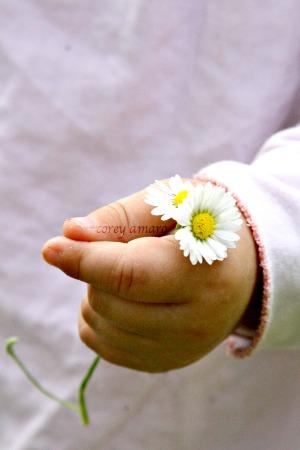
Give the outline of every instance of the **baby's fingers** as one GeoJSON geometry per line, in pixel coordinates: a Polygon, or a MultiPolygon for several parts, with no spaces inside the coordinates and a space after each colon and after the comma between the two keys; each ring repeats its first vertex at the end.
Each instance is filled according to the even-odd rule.
{"type": "Polygon", "coordinates": [[[151,207],[144,202],[145,190],[142,190],[134,194],[116,201],[96,210],[84,217],[72,218],[64,222],[63,231],[65,236],[72,239],[84,241],[102,241],[106,240],[113,241],[126,242],[140,237],[151,236],[162,236],[175,226],[175,221],[171,219],[167,221],[161,221],[160,217],[151,215],[151,207]]]}
{"type": "Polygon", "coordinates": [[[185,271],[187,275],[192,267],[180,251],[173,236],[167,238],[141,238],[129,243],[111,242],[86,242],[76,241],[63,237],[54,238],[47,242],[42,251],[46,261],[62,270],[68,275],[92,285],[106,292],[134,301],[156,303],[179,303],[187,300],[191,295],[188,279],[183,283],[185,271]]]}

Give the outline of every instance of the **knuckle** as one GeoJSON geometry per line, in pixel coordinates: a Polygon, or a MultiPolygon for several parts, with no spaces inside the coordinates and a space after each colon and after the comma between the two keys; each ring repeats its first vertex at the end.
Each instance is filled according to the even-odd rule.
{"type": "Polygon", "coordinates": [[[120,297],[128,295],[132,287],[134,280],[134,265],[132,261],[124,257],[124,253],[121,253],[118,259],[117,263],[118,269],[117,268],[118,277],[116,281],[116,291],[120,297]]]}
{"type": "Polygon", "coordinates": [[[90,285],[88,286],[87,299],[90,306],[93,310],[98,312],[100,308],[100,303],[99,293],[93,288],[94,287],[90,285]]]}
{"type": "Polygon", "coordinates": [[[103,296],[102,299],[100,295],[96,290],[91,287],[89,288],[88,297],[88,303],[91,309],[102,317],[109,317],[110,306],[110,302],[104,301],[104,300],[103,296]]]}
{"type": "Polygon", "coordinates": [[[81,307],[81,313],[82,317],[87,324],[91,325],[92,321],[92,318],[93,314],[90,306],[86,299],[82,302],[81,307]]]}
{"type": "Polygon", "coordinates": [[[90,341],[90,329],[87,323],[86,323],[82,321],[81,322],[79,325],[79,331],[78,329],[80,340],[87,345],[90,345],[88,344],[90,341]]]}
{"type": "Polygon", "coordinates": [[[80,280],[83,279],[84,279],[83,262],[86,257],[87,253],[87,247],[85,246],[83,246],[80,251],[76,260],[75,273],[75,278],[80,280]]]}
{"type": "Polygon", "coordinates": [[[129,228],[130,222],[128,213],[126,208],[121,201],[117,201],[108,205],[107,206],[109,212],[110,210],[109,214],[111,214],[113,221],[125,225],[126,228],[129,228]]]}
{"type": "Polygon", "coordinates": [[[121,297],[127,297],[131,290],[134,283],[135,277],[135,268],[133,260],[128,255],[124,248],[118,255],[114,263],[108,276],[108,285],[110,288],[111,293],[121,297]]]}

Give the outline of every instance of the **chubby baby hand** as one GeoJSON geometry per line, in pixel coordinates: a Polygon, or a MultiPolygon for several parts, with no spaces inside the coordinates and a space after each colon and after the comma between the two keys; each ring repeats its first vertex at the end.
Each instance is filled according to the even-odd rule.
{"type": "Polygon", "coordinates": [[[227,260],[214,262],[211,266],[206,263],[194,265],[184,256],[171,232],[175,225],[175,220],[161,221],[159,217],[151,215],[151,207],[144,202],[145,191],[143,190],[97,210],[83,218],[68,219],[64,225],[64,236],[53,238],[44,245],[42,252],[47,262],[57,267],[70,276],[88,284],[87,294],[82,302],[79,320],[79,335],[84,343],[106,360],[118,365],[147,372],[162,372],[182,367],[195,362],[213,349],[232,332],[243,316],[253,295],[257,277],[257,261],[255,245],[250,231],[244,221],[239,233],[240,239],[236,249],[229,249],[227,260]]]}

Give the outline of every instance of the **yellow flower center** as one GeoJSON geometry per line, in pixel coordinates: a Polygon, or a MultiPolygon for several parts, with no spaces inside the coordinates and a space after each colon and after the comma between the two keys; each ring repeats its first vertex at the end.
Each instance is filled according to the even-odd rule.
{"type": "Polygon", "coordinates": [[[187,197],[188,193],[188,191],[186,190],[182,190],[177,193],[173,200],[173,204],[177,207],[178,207],[178,205],[182,203],[185,198],[187,197]]]}
{"type": "Polygon", "coordinates": [[[199,238],[200,240],[204,240],[211,236],[213,233],[215,229],[216,223],[215,218],[208,212],[200,212],[196,214],[195,214],[192,220],[192,231],[195,237],[199,238]]]}

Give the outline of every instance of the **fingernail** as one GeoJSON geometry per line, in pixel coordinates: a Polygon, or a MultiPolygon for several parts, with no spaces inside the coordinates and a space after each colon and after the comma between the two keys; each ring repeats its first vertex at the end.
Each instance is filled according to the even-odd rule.
{"type": "Polygon", "coordinates": [[[47,247],[43,252],[43,255],[45,259],[49,264],[54,265],[59,265],[62,259],[62,255],[60,251],[51,247],[47,247]]]}
{"type": "Polygon", "coordinates": [[[80,227],[85,229],[88,228],[95,228],[96,226],[96,224],[94,220],[88,216],[84,216],[86,217],[76,217],[68,219],[68,221],[70,221],[80,227]]]}

